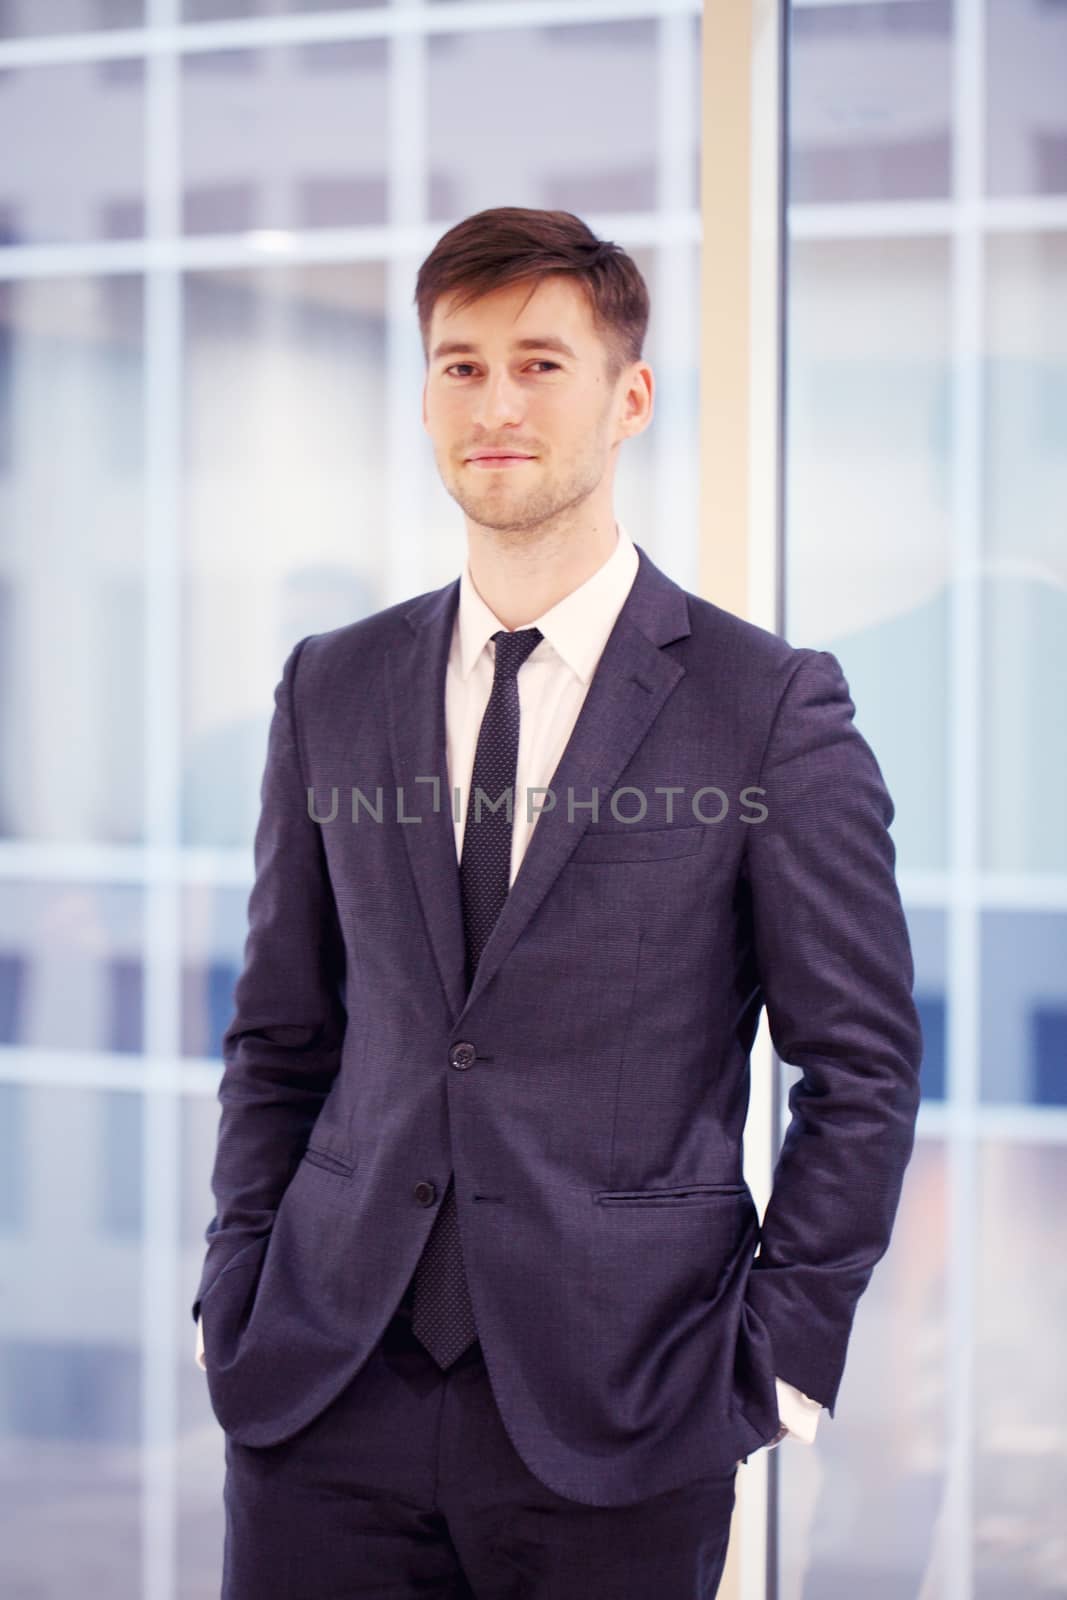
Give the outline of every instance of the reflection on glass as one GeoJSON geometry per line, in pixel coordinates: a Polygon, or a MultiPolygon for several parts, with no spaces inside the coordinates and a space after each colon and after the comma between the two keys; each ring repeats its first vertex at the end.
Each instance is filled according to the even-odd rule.
{"type": "Polygon", "coordinates": [[[1067,791],[1067,651],[1067,548],[1063,508],[1067,498],[1067,319],[1061,314],[1067,292],[1067,232],[994,237],[988,242],[987,301],[988,368],[983,459],[985,502],[983,732],[981,804],[983,864],[1004,871],[1067,872],[1067,842],[1063,798],[1067,791]]]}
{"type": "Polygon", "coordinates": [[[994,571],[1004,567],[1017,572],[1028,566],[1034,579],[1067,588],[1067,540],[1064,536],[1063,507],[1067,486],[1067,318],[1062,314],[1067,292],[1067,231],[991,236],[986,248],[987,386],[983,462],[986,505],[985,541],[994,571]]]}
{"type": "Polygon", "coordinates": [[[909,908],[907,917],[915,974],[913,995],[919,1016],[923,1039],[923,1055],[920,1080],[923,1101],[943,1101],[946,1094],[946,1034],[947,1012],[946,933],[946,915],[941,909],[909,908]]]}
{"type": "Polygon", "coordinates": [[[212,1097],[183,1097],[179,1105],[180,1127],[178,1211],[181,1253],[177,1285],[175,1363],[177,1426],[173,1452],[176,1484],[176,1578],[174,1593],[183,1600],[218,1600],[224,1536],[224,1437],[211,1409],[205,1373],[196,1362],[196,1327],[190,1312],[203,1267],[206,1248],[205,1231],[215,1207],[210,1181],[217,1140],[219,1103],[212,1097]]]}
{"type": "Polygon", "coordinates": [[[345,625],[379,608],[386,553],[380,521],[385,503],[385,409],[382,403],[385,356],[385,280],[381,263],[347,264],[190,274],[185,282],[184,464],[185,560],[183,683],[182,834],[189,844],[246,847],[254,834],[274,690],[286,655],[301,636],[345,625]]]}
{"type": "Polygon", "coordinates": [[[983,586],[982,751],[983,780],[980,795],[984,865],[1000,871],[1067,872],[1067,835],[1064,800],[1067,790],[1067,651],[1067,587],[1037,576],[1008,573],[983,586]]]}
{"type": "Polygon", "coordinates": [[[0,150],[19,156],[0,161],[0,247],[133,239],[144,231],[145,68],[142,60],[126,58],[105,63],[75,62],[0,70],[0,150]]]}
{"type": "Polygon", "coordinates": [[[36,37],[69,33],[82,33],[98,30],[141,27],[144,23],[144,0],[3,0],[0,4],[0,39],[36,37]]]}
{"type": "Polygon", "coordinates": [[[986,41],[987,83],[985,159],[988,191],[995,195],[1067,195],[1067,8],[1056,0],[986,0],[986,41]]]}
{"type": "MultiPolygon", "coordinates": [[[[31,1108],[32,1088],[21,1082],[0,1083],[0,1237],[22,1231],[28,1219],[28,1119],[31,1108]]],[[[4,1028],[3,1038],[8,1039],[11,1022],[8,1006],[12,997],[6,981],[2,990],[0,1026],[4,1028]]]]}
{"type": "Polygon", "coordinates": [[[513,28],[457,34],[430,34],[427,43],[427,155],[429,170],[429,217],[451,221],[488,207],[518,203],[569,210],[583,216],[597,211],[652,210],[657,206],[657,128],[660,115],[658,79],[648,66],[656,58],[657,23],[645,19],[561,27],[513,28]],[[595,83],[595,114],[591,114],[591,94],[595,83]]]}
{"type": "Polygon", "coordinates": [[[948,250],[941,240],[795,241],[791,248],[787,409],[787,635],[794,644],[831,649],[841,662],[857,709],[856,724],[874,749],[896,809],[893,831],[899,868],[932,870],[945,866],[947,850],[947,790],[950,527],[948,250]]]}
{"type": "Polygon", "coordinates": [[[234,986],[242,968],[251,880],[245,888],[210,884],[187,885],[183,891],[182,908],[183,983],[182,988],[182,1055],[220,1059],[222,1034],[234,1015],[234,986]]]}
{"type": "Polygon", "coordinates": [[[877,1595],[880,1600],[909,1600],[937,1592],[920,1587],[931,1565],[944,1490],[946,1415],[946,1278],[947,1244],[945,1152],[942,1144],[924,1141],[916,1146],[907,1170],[892,1242],[859,1303],[833,1420],[824,1411],[814,1447],[787,1440],[779,1448],[780,1594],[800,1600],[856,1600],[856,1596],[877,1595]]]}
{"type": "Polygon", "coordinates": [[[987,911],[982,918],[981,961],[981,1098],[987,1102],[1061,1107],[1067,1105],[1067,912],[987,911]]]}
{"type": "Polygon", "coordinates": [[[190,234],[268,229],[304,229],[380,224],[386,220],[387,42],[381,38],[251,50],[238,49],[185,55],[181,66],[183,227],[190,234]]]}
{"type": "Polygon", "coordinates": [[[181,0],[181,8],[184,21],[191,22],[266,17],[381,8],[391,0],[181,0]]]}
{"type": "Polygon", "coordinates": [[[977,1220],[974,1388],[974,1591],[983,1600],[1000,1600],[1004,1596],[1041,1600],[1062,1590],[1064,1577],[1063,1507],[1067,1504],[1067,1369],[1062,1358],[1063,1330],[1067,1320],[1067,1276],[1061,1224],[1067,1192],[1062,1147],[1052,1144],[1008,1144],[990,1139],[979,1146],[979,1216],[977,1220]]]}
{"type": "Polygon", "coordinates": [[[0,1305],[0,1505],[3,1509],[0,1572],[4,1596],[84,1593],[132,1597],[137,1591],[141,1535],[141,1368],[140,1339],[141,1256],[139,1187],[142,1159],[138,1119],[127,1114],[135,1096],[63,1086],[26,1088],[19,1126],[24,1173],[32,1173],[31,1204],[2,1241],[4,1290],[0,1305]],[[126,1136],[120,1147],[110,1135],[121,1122],[126,1136]]]}
{"type": "Polygon", "coordinates": [[[947,197],[951,186],[952,140],[952,0],[884,0],[880,3],[852,3],[790,6],[790,200],[821,204],[947,197]]]}
{"type": "Polygon", "coordinates": [[[0,1045],[137,1054],[143,1049],[144,965],[143,892],[139,886],[76,882],[33,882],[8,879],[0,901],[0,1045]]]}
{"type": "Polygon", "coordinates": [[[61,842],[136,842],[143,830],[143,566],[144,561],[142,284],[139,279],[119,276],[96,279],[46,278],[0,284],[0,837],[61,842]],[[62,439],[62,471],[56,471],[56,436],[62,439]]]}

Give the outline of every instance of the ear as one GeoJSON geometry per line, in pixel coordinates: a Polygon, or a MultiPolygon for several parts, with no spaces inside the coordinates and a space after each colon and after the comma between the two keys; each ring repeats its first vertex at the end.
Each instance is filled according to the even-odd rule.
{"type": "Polygon", "coordinates": [[[635,368],[632,382],[627,392],[628,407],[627,417],[633,424],[632,430],[634,434],[642,432],[649,425],[654,411],[655,389],[655,379],[651,366],[644,362],[635,368]]]}
{"type": "Polygon", "coordinates": [[[643,362],[633,368],[630,379],[622,393],[622,408],[618,416],[618,441],[635,436],[643,432],[650,424],[654,409],[655,381],[653,371],[647,363],[643,362]]]}

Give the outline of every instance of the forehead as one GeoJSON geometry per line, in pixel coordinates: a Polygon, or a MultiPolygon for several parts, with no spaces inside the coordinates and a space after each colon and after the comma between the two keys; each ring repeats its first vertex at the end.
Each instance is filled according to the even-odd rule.
{"type": "Polygon", "coordinates": [[[577,351],[593,337],[593,321],[587,293],[581,284],[560,274],[537,281],[523,280],[492,291],[458,309],[461,291],[440,295],[431,315],[431,353],[435,355],[437,343],[442,339],[474,345],[488,339],[505,344],[550,337],[565,340],[577,351]]]}

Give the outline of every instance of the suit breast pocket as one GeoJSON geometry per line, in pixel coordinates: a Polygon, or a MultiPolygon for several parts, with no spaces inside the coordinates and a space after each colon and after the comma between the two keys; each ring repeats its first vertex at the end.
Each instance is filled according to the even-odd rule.
{"type": "Polygon", "coordinates": [[[701,848],[707,829],[705,824],[651,828],[587,829],[569,858],[572,863],[592,863],[660,861],[693,854],[701,848]]]}
{"type": "Polygon", "coordinates": [[[345,1176],[351,1176],[354,1171],[354,1166],[351,1161],[322,1146],[314,1146],[309,1143],[305,1148],[304,1159],[313,1164],[322,1167],[326,1170],[333,1171],[345,1176]]]}

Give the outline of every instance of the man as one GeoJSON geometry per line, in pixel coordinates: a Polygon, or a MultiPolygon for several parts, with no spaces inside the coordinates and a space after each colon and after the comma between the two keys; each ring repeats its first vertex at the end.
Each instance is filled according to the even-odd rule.
{"type": "Polygon", "coordinates": [[[227,1034],[208,1252],[196,1301],[212,1405],[227,1437],[225,1600],[300,1600],[338,1594],[669,1600],[714,1595],[724,1565],[737,1464],[790,1431],[810,1442],[821,1406],[833,1413],[857,1301],[887,1246],[914,1136],[921,1048],[907,930],[894,878],[893,807],[833,654],[796,647],[679,588],[631,541],[611,510],[618,447],[652,419],[653,373],[641,357],[648,293],[633,260],[569,214],[500,207],[448,231],[420,269],[416,297],[427,360],[422,415],[444,484],[465,514],[468,561],[456,582],[294,646],[278,686],[263,783],[246,958],[227,1034]],[[763,1004],[779,1055],[802,1070],[762,1227],[741,1171],[751,1046],[763,1004]]]}

